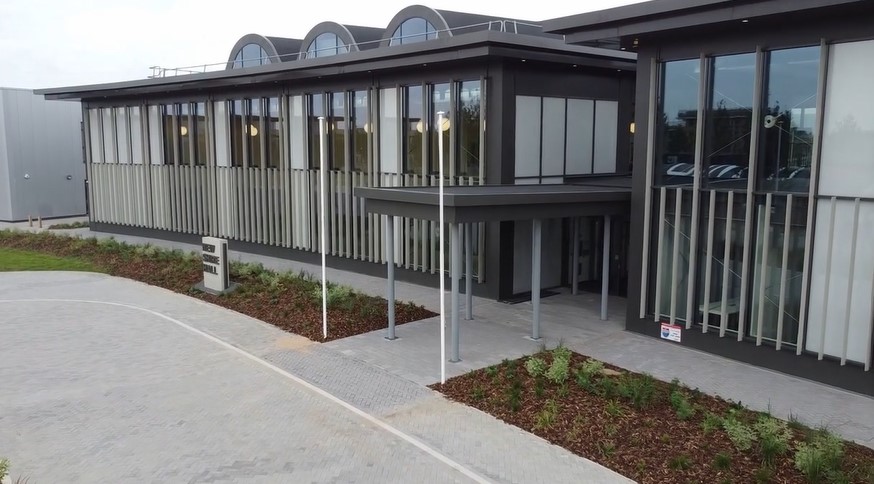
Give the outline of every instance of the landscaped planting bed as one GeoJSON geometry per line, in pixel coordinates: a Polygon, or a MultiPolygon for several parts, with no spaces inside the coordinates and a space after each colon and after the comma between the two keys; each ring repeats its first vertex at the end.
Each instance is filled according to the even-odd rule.
{"type": "Polygon", "coordinates": [[[553,350],[472,372],[431,386],[452,399],[477,408],[642,483],[739,483],[776,482],[780,483],[825,482],[874,483],[874,450],[839,439],[825,429],[812,430],[792,419],[788,422],[685,387],[676,381],[668,383],[602,363],[560,347],[553,350]]]}
{"type": "MultiPolygon", "coordinates": [[[[383,299],[358,293],[346,287],[329,284],[328,295],[328,339],[322,338],[321,282],[308,274],[267,271],[261,264],[231,263],[231,279],[240,284],[240,289],[228,295],[215,296],[191,289],[202,279],[202,262],[198,253],[187,253],[177,250],[166,250],[150,245],[130,245],[110,239],[78,238],[48,233],[34,233],[14,231],[0,231],[0,247],[19,249],[77,259],[91,264],[105,273],[136,280],[182,293],[231,309],[316,341],[334,340],[387,327],[387,302],[383,299]]],[[[401,324],[433,316],[435,314],[419,306],[406,303],[396,303],[396,323],[401,324]]]]}

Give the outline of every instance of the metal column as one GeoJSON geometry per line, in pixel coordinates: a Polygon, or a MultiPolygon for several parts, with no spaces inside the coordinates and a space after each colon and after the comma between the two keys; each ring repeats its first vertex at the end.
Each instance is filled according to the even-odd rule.
{"type": "Polygon", "coordinates": [[[577,217],[572,218],[572,233],[573,231],[572,240],[573,247],[572,258],[572,271],[571,269],[572,279],[571,286],[573,295],[578,295],[579,265],[579,223],[580,219],[577,217]]]}
{"type": "Polygon", "coordinates": [[[472,275],[473,271],[473,266],[472,262],[473,258],[472,249],[472,234],[473,224],[469,223],[464,225],[464,246],[465,268],[465,280],[466,302],[466,320],[473,320],[473,314],[472,310],[473,304],[473,296],[472,291],[473,283],[473,279],[472,275]]]}
{"type": "Polygon", "coordinates": [[[387,290],[388,312],[388,332],[386,339],[395,341],[395,273],[394,246],[394,217],[386,214],[385,219],[385,235],[386,239],[385,250],[385,256],[387,268],[387,290]]]}
{"type": "Polygon", "coordinates": [[[542,221],[539,219],[534,219],[532,225],[532,251],[531,280],[531,298],[533,311],[532,332],[531,338],[535,340],[540,339],[540,307],[541,285],[541,241],[542,221]]]}
{"type": "Polygon", "coordinates": [[[451,268],[450,272],[451,286],[451,362],[456,362],[460,361],[459,352],[459,283],[461,268],[461,256],[460,252],[461,238],[461,224],[453,223],[450,226],[451,256],[450,262],[451,268]]]}
{"type": "Polygon", "coordinates": [[[611,224],[611,216],[605,214],[604,219],[603,235],[602,280],[601,303],[601,313],[600,320],[608,320],[607,310],[608,312],[608,297],[610,262],[611,224]]]}

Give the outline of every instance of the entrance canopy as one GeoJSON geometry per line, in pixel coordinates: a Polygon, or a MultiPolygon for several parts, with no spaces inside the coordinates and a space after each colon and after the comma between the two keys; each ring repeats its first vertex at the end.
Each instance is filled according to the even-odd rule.
{"type": "MultiPolygon", "coordinates": [[[[474,223],[525,220],[533,220],[532,243],[531,298],[533,311],[531,339],[540,339],[541,253],[541,228],[543,219],[590,216],[603,216],[605,223],[603,250],[601,315],[606,320],[607,310],[607,291],[609,279],[610,231],[611,216],[628,214],[630,209],[631,189],[631,177],[606,177],[586,180],[578,183],[557,185],[510,185],[444,186],[444,221],[450,225],[451,335],[451,361],[459,362],[459,294],[458,287],[461,274],[461,240],[464,233],[466,275],[467,319],[472,319],[472,251],[469,225],[474,223]]],[[[394,216],[439,221],[439,186],[415,187],[355,188],[354,195],[364,199],[366,212],[385,215],[387,276],[387,294],[389,313],[388,339],[395,340],[394,295],[394,216]]],[[[573,266],[576,272],[578,254],[575,249],[573,266]]]]}
{"type": "MultiPolygon", "coordinates": [[[[610,177],[595,179],[584,183],[553,185],[506,185],[444,186],[444,215],[446,223],[471,223],[590,216],[619,215],[628,213],[631,194],[630,177],[610,177]]],[[[418,187],[356,188],[355,195],[365,199],[366,211],[373,213],[436,221],[439,217],[439,186],[418,187]]]]}

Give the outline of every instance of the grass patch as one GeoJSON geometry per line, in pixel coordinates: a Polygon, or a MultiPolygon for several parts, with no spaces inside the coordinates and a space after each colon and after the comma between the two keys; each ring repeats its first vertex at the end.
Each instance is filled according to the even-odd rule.
{"type": "Polygon", "coordinates": [[[0,272],[5,271],[81,271],[100,272],[99,268],[87,261],[72,257],[60,257],[33,251],[6,248],[0,247],[0,272]]]}
{"type": "Polygon", "coordinates": [[[54,224],[49,226],[48,229],[53,230],[59,230],[74,229],[85,228],[89,227],[89,221],[76,221],[78,222],[66,223],[54,224]]]}

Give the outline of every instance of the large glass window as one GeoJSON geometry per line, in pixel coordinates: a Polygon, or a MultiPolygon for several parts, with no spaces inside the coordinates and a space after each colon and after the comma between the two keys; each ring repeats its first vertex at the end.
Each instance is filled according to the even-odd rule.
{"type": "Polygon", "coordinates": [[[206,165],[209,156],[207,144],[206,106],[204,102],[198,102],[193,104],[192,125],[194,132],[194,161],[195,165],[202,166],[206,165]]]}
{"type": "Polygon", "coordinates": [[[261,104],[261,99],[245,100],[249,108],[248,122],[246,126],[248,153],[248,163],[250,167],[258,168],[262,167],[262,139],[264,138],[262,118],[263,108],[261,104]]]}
{"type": "Polygon", "coordinates": [[[432,100],[430,116],[433,118],[429,135],[431,156],[430,169],[431,173],[435,174],[439,173],[439,147],[438,143],[441,137],[443,138],[444,158],[444,175],[448,176],[450,172],[449,165],[451,157],[450,154],[450,132],[451,120],[454,114],[451,109],[450,94],[450,84],[447,83],[433,85],[432,100]],[[437,126],[437,112],[444,112],[444,119],[442,125],[437,126]]]}
{"type": "Polygon", "coordinates": [[[346,45],[341,42],[340,38],[335,34],[328,31],[317,36],[308,47],[307,52],[307,57],[310,58],[324,57],[347,53],[348,49],[346,45]]]}
{"type": "Polygon", "coordinates": [[[436,39],[438,35],[437,29],[429,22],[422,18],[417,17],[406,20],[396,29],[391,38],[390,45],[399,45],[419,42],[427,40],[436,39]]]}
{"type": "Polygon", "coordinates": [[[756,53],[715,57],[712,62],[712,80],[705,138],[704,166],[707,174],[702,181],[716,188],[735,188],[746,189],[747,183],[751,142],[752,116],[756,67],[756,53]]]}
{"type": "Polygon", "coordinates": [[[459,94],[457,114],[458,124],[458,174],[462,176],[479,176],[480,170],[481,126],[481,85],[480,80],[466,81],[459,83],[459,94]]]}
{"type": "Polygon", "coordinates": [[[230,106],[231,148],[231,162],[232,166],[239,167],[243,167],[243,134],[245,130],[245,114],[243,108],[243,101],[238,99],[231,101],[230,106]]]}
{"type": "Polygon", "coordinates": [[[331,102],[331,111],[328,125],[330,138],[329,141],[329,153],[328,153],[331,169],[336,170],[341,170],[345,169],[346,150],[346,105],[344,92],[338,92],[329,94],[331,102]]]}
{"type": "Polygon", "coordinates": [[[662,72],[659,102],[659,118],[656,123],[658,131],[653,181],[656,186],[667,185],[692,185],[693,180],[694,158],[698,112],[698,97],[700,74],[700,60],[695,59],[662,63],[662,72]]]}
{"type": "Polygon", "coordinates": [[[188,103],[177,104],[177,119],[179,146],[179,163],[186,166],[191,164],[191,151],[192,147],[191,140],[194,135],[190,120],[190,107],[188,103]]]}
{"type": "Polygon", "coordinates": [[[320,93],[310,95],[309,126],[309,149],[310,167],[315,168],[320,168],[321,164],[321,139],[319,117],[325,116],[325,95],[320,93]]]}
{"type": "Polygon", "coordinates": [[[176,164],[177,160],[177,152],[174,139],[176,111],[177,106],[173,104],[167,104],[162,106],[163,134],[163,158],[164,164],[176,164]]]}
{"type": "Polygon", "coordinates": [[[270,168],[279,168],[281,160],[280,122],[279,115],[279,98],[272,97],[266,99],[268,114],[266,118],[267,126],[267,166],[270,168]]]}
{"type": "Polygon", "coordinates": [[[409,86],[405,88],[404,125],[404,172],[421,175],[423,172],[423,156],[424,128],[425,122],[423,119],[423,86],[409,86]]]}
{"type": "Polygon", "coordinates": [[[762,110],[763,118],[759,124],[759,187],[765,190],[799,192],[808,193],[813,142],[815,134],[816,102],[819,68],[820,46],[770,51],[767,69],[767,85],[762,110]]]}
{"type": "Polygon", "coordinates": [[[357,171],[367,171],[368,155],[368,136],[371,130],[370,125],[368,105],[368,95],[367,91],[355,91],[353,94],[353,108],[350,112],[351,116],[352,144],[353,169],[357,171]]]}
{"type": "Polygon", "coordinates": [[[116,128],[116,141],[118,149],[118,162],[121,164],[128,164],[131,162],[130,153],[129,128],[127,109],[126,107],[115,108],[116,128]]]}

